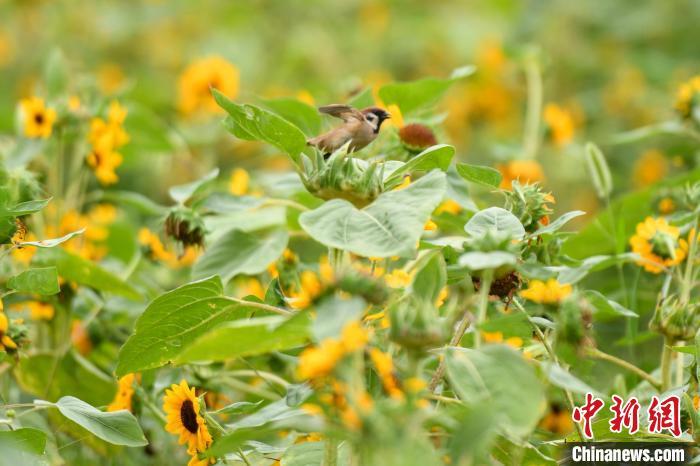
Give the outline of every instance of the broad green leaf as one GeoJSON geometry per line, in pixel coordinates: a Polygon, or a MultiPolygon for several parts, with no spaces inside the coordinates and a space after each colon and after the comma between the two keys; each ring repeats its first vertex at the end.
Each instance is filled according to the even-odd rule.
{"type": "Polygon", "coordinates": [[[217,178],[219,174],[219,170],[217,167],[201,178],[192,182],[185,184],[171,187],[169,190],[170,197],[176,202],[183,204],[186,202],[199,191],[217,178]]]}
{"type": "Polygon", "coordinates": [[[459,259],[459,265],[464,266],[473,271],[485,270],[490,269],[495,269],[505,265],[516,265],[517,259],[514,254],[502,251],[497,251],[485,252],[473,251],[461,255],[459,259]]]}
{"type": "Polygon", "coordinates": [[[55,354],[41,353],[28,356],[22,356],[14,370],[14,376],[22,390],[36,397],[54,401],[65,395],[73,395],[95,406],[101,406],[110,402],[115,392],[115,385],[114,380],[76,352],[70,350],[65,356],[61,357],[55,354]]]}
{"type": "Polygon", "coordinates": [[[46,466],[49,464],[45,456],[46,434],[39,430],[32,428],[22,428],[15,430],[0,431],[0,466],[46,466]]]}
{"type": "MultiPolygon", "coordinates": [[[[280,461],[281,466],[322,466],[325,450],[325,441],[318,441],[316,442],[305,442],[292,445],[284,452],[280,461]]],[[[347,443],[343,442],[338,447],[337,466],[351,466],[350,454],[351,452],[347,443]]]]}
{"type": "Polygon", "coordinates": [[[296,126],[304,132],[308,136],[316,135],[320,132],[321,126],[321,117],[317,109],[305,103],[293,98],[280,98],[276,99],[269,99],[262,102],[268,108],[296,126]]]}
{"type": "Polygon", "coordinates": [[[593,142],[587,142],[585,149],[585,158],[588,170],[597,193],[600,198],[605,198],[611,194],[613,188],[612,177],[607,162],[601,150],[593,142]]]}
{"type": "Polygon", "coordinates": [[[67,280],[105,292],[116,294],[131,299],[137,300],[141,298],[140,293],[127,282],[93,262],[73,254],[65,250],[58,248],[45,252],[48,258],[47,262],[56,266],[59,276],[67,280]]]}
{"type": "Polygon", "coordinates": [[[456,164],[456,172],[463,178],[468,181],[492,188],[499,188],[502,178],[501,173],[496,169],[491,167],[461,163],[456,164]]]}
{"type": "Polygon", "coordinates": [[[75,237],[84,233],[85,229],[82,229],[69,233],[59,238],[34,241],[27,241],[19,243],[19,247],[30,246],[45,248],[52,248],[65,242],[75,237]]]}
{"type": "Polygon", "coordinates": [[[591,272],[595,271],[599,271],[614,265],[632,261],[638,256],[632,253],[623,254],[608,256],[607,255],[593,256],[589,257],[582,261],[580,265],[571,267],[567,266],[560,266],[550,267],[550,269],[558,274],[557,280],[563,284],[574,284],[581,280],[591,272]]]}
{"type": "Polygon", "coordinates": [[[314,340],[319,342],[327,338],[333,338],[337,339],[340,335],[345,325],[360,318],[367,305],[364,300],[358,297],[343,298],[334,295],[322,300],[322,301],[316,305],[316,318],[313,323],[312,327],[314,340]]]}
{"type": "Polygon", "coordinates": [[[6,208],[7,207],[0,208],[0,216],[7,216],[18,217],[28,215],[39,211],[46,207],[51,200],[51,198],[47,198],[49,199],[26,201],[18,204],[12,207],[6,208]]]}
{"type": "Polygon", "coordinates": [[[140,193],[130,191],[110,190],[101,192],[99,197],[103,200],[117,203],[122,206],[129,206],[133,207],[143,214],[154,216],[159,216],[163,215],[167,212],[168,208],[155,202],[149,198],[140,193]]]}
{"type": "Polygon", "coordinates": [[[442,253],[439,249],[438,251],[430,252],[423,260],[412,281],[411,288],[414,294],[418,297],[430,303],[435,303],[446,283],[447,279],[447,275],[445,263],[442,253]]]}
{"type": "Polygon", "coordinates": [[[299,346],[308,341],[311,331],[311,321],[308,313],[302,313],[289,318],[274,316],[240,320],[225,323],[215,328],[197,339],[185,348],[175,361],[180,364],[197,361],[222,361],[240,357],[249,356],[284,350],[299,346]]]}
{"type": "Polygon", "coordinates": [[[59,399],[56,403],[42,402],[56,407],[63,415],[103,440],[113,444],[133,447],[144,446],[148,443],[135,417],[127,410],[108,412],[101,411],[79,399],[72,396],[66,396],[59,399]]]}
{"type": "Polygon", "coordinates": [[[576,235],[571,237],[563,244],[562,253],[575,258],[581,259],[594,255],[599,255],[620,253],[628,248],[627,240],[634,234],[637,224],[643,221],[648,215],[656,215],[653,209],[655,198],[673,188],[682,188],[689,184],[700,181],[700,168],[689,173],[676,177],[663,180],[653,186],[618,197],[606,209],[601,212],[582,230],[576,235]],[[613,229],[617,229],[616,236],[612,234],[613,229]]]}
{"type": "Polygon", "coordinates": [[[215,89],[212,92],[216,101],[230,116],[224,122],[227,129],[237,137],[247,140],[263,141],[271,144],[286,153],[298,164],[300,155],[306,146],[306,137],[301,130],[283,118],[273,113],[250,104],[238,105],[215,89]]]}
{"type": "Polygon", "coordinates": [[[434,169],[438,169],[446,172],[455,153],[454,147],[446,144],[439,144],[428,148],[391,172],[385,181],[385,185],[388,189],[401,183],[404,175],[417,171],[429,171],[434,169]]]}
{"type": "Polygon", "coordinates": [[[42,268],[35,268],[27,270],[9,279],[7,283],[8,288],[21,292],[30,293],[34,293],[42,295],[52,295],[58,293],[60,290],[58,279],[58,275],[56,267],[46,267],[42,268]]]}
{"type": "Polygon", "coordinates": [[[372,89],[371,87],[367,87],[362,90],[353,96],[347,103],[349,105],[359,109],[361,109],[375,105],[372,89]]]}
{"type": "Polygon", "coordinates": [[[490,207],[476,213],[466,224],[464,228],[467,233],[472,236],[481,236],[486,234],[490,230],[495,230],[499,232],[507,232],[515,239],[522,239],[525,235],[525,230],[519,219],[509,211],[498,207],[490,207]]]}
{"type": "Polygon", "coordinates": [[[303,213],[298,219],[302,227],[314,239],[327,246],[345,250],[362,256],[373,257],[407,256],[412,254],[427,222],[431,213],[443,198],[446,187],[445,174],[436,169],[402,190],[386,192],[381,195],[371,204],[360,210],[347,201],[339,199],[328,201],[315,210],[303,213]]]}
{"type": "Polygon", "coordinates": [[[283,253],[288,241],[288,234],[286,230],[278,229],[264,233],[260,232],[248,233],[237,229],[233,229],[224,234],[215,241],[196,262],[193,268],[192,274],[194,278],[200,278],[218,274],[225,283],[238,274],[254,275],[262,272],[283,253]]]}
{"type": "Polygon", "coordinates": [[[550,234],[554,233],[564,226],[568,222],[574,218],[587,214],[583,211],[577,210],[568,212],[562,215],[555,220],[548,224],[541,227],[529,236],[534,237],[540,236],[546,234],[550,234]]]}
{"type": "Polygon", "coordinates": [[[54,48],[51,52],[46,62],[44,74],[44,81],[49,98],[55,98],[66,92],[70,77],[67,63],[64,55],[60,49],[54,48]]]}
{"type": "Polygon", "coordinates": [[[595,309],[595,315],[597,319],[602,319],[618,317],[639,317],[639,315],[633,311],[612,300],[609,299],[598,291],[592,290],[586,290],[584,294],[588,300],[595,309]]]}
{"type": "Polygon", "coordinates": [[[600,393],[559,365],[552,362],[543,362],[541,366],[549,381],[553,384],[559,387],[574,393],[582,394],[591,393],[597,396],[601,396],[600,393]]]}
{"type": "Polygon", "coordinates": [[[227,214],[246,211],[260,206],[265,202],[263,198],[248,196],[237,196],[227,193],[217,192],[205,197],[202,201],[197,203],[197,206],[209,212],[219,214],[227,214]]]}
{"type": "Polygon", "coordinates": [[[506,432],[517,437],[524,437],[533,430],[542,416],[546,403],[544,390],[532,367],[523,359],[522,355],[504,345],[489,345],[481,350],[461,348],[453,348],[446,353],[447,374],[450,384],[461,400],[470,405],[490,404],[502,415],[501,428],[506,432]]]}
{"type": "Polygon", "coordinates": [[[175,360],[189,345],[222,323],[240,318],[247,309],[224,296],[222,281],[217,275],[206,279],[190,283],[165,293],[151,302],[136,322],[134,332],[120,349],[116,373],[119,376],[148,369],[157,368],[175,360]]]}
{"type": "Polygon", "coordinates": [[[394,104],[398,105],[402,113],[407,115],[416,110],[435,104],[445,93],[452,84],[458,80],[470,75],[476,70],[473,66],[464,66],[453,71],[451,77],[446,79],[435,78],[431,77],[409,82],[390,83],[381,87],[379,91],[379,96],[386,105],[394,104]]]}

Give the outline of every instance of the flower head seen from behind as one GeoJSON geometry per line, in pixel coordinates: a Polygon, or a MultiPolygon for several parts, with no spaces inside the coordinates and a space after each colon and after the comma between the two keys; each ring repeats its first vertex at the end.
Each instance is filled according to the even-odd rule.
{"type": "Polygon", "coordinates": [[[205,422],[200,412],[200,401],[196,396],[194,388],[189,387],[187,381],[183,380],[178,384],[173,384],[170,389],[166,390],[163,407],[167,417],[166,431],[179,437],[179,443],[188,445],[187,453],[196,457],[197,453],[204,452],[212,444],[212,439],[205,422]]]}
{"type": "Polygon", "coordinates": [[[658,274],[665,268],[680,264],[686,256],[688,245],[685,239],[680,238],[680,230],[676,227],[669,225],[665,218],[659,218],[648,217],[637,225],[635,234],[631,237],[629,242],[633,252],[640,256],[637,264],[643,266],[646,271],[658,274]]]}
{"type": "Polygon", "coordinates": [[[134,392],[133,386],[136,379],[136,374],[130,373],[119,379],[117,391],[113,400],[107,407],[107,411],[111,412],[114,411],[125,410],[132,411],[132,399],[134,392]]]}
{"type": "Polygon", "coordinates": [[[233,100],[238,95],[239,87],[239,72],[237,68],[222,57],[216,56],[211,56],[194,61],[186,68],[180,77],[178,85],[179,105],[180,111],[187,116],[196,113],[216,113],[221,111],[211,95],[211,88],[214,88],[233,100]]]}
{"type": "Polygon", "coordinates": [[[541,304],[558,304],[572,293],[572,286],[569,284],[560,284],[555,278],[551,278],[546,281],[532,280],[529,284],[528,288],[520,292],[521,296],[526,299],[541,304]]]}
{"type": "Polygon", "coordinates": [[[57,115],[55,110],[45,106],[44,99],[37,97],[30,97],[21,101],[20,104],[23,116],[23,120],[24,136],[31,138],[41,138],[46,139],[51,135],[54,123],[56,119],[57,115]]]}

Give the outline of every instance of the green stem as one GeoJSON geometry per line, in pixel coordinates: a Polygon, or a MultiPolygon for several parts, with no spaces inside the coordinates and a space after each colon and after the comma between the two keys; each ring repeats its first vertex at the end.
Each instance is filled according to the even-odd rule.
{"type": "Polygon", "coordinates": [[[543,93],[542,78],[540,69],[537,57],[533,55],[527,58],[525,69],[527,85],[527,102],[523,140],[524,153],[526,159],[533,159],[536,157],[540,141],[540,125],[542,110],[543,93]]]}
{"type": "MultiPolygon", "coordinates": [[[[461,321],[452,337],[448,346],[457,346],[461,340],[471,320],[471,314],[465,310],[461,321]]],[[[445,360],[443,356],[429,384],[428,389],[432,394],[436,390],[437,386],[443,378],[445,370],[445,360]]]]}
{"type": "Polygon", "coordinates": [[[671,379],[673,358],[674,354],[672,349],[673,343],[670,338],[665,338],[662,351],[661,362],[661,392],[667,391],[671,386],[671,379]]]}
{"type": "MultiPolygon", "coordinates": [[[[561,365],[556,354],[542,331],[535,322],[533,322],[530,316],[524,308],[516,298],[513,298],[512,303],[516,309],[523,313],[534,330],[537,336],[543,344],[551,360],[561,367],[561,365]]],[[[562,389],[564,392],[571,412],[573,412],[575,408],[573,396],[570,390],[566,389],[562,389]]],[[[581,442],[586,441],[581,425],[578,423],[574,423],[581,442]]]]}
{"type": "Polygon", "coordinates": [[[334,438],[327,437],[325,441],[325,445],[323,466],[337,466],[338,446],[338,440],[334,438]]]}
{"type": "Polygon", "coordinates": [[[588,351],[588,355],[594,358],[606,361],[614,364],[633,373],[649,383],[657,389],[660,389],[661,385],[661,381],[660,381],[638,367],[629,362],[607,353],[601,351],[596,348],[590,348],[588,351]]]}
{"type": "Polygon", "coordinates": [[[488,306],[488,300],[490,289],[492,282],[492,270],[484,271],[484,275],[481,280],[479,292],[479,298],[477,318],[476,322],[474,346],[478,349],[481,345],[481,334],[479,329],[486,319],[486,317],[488,306]]]}

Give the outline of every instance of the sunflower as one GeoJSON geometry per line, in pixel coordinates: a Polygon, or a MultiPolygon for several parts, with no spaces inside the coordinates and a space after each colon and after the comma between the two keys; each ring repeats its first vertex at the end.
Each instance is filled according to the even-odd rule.
{"type": "Polygon", "coordinates": [[[551,278],[546,281],[534,280],[530,281],[528,288],[520,292],[520,296],[531,301],[542,304],[557,304],[572,294],[572,286],[569,284],[560,284],[555,278],[551,278]]]}
{"type": "Polygon", "coordinates": [[[132,411],[132,399],[134,392],[133,386],[136,379],[136,374],[130,373],[119,379],[118,384],[118,388],[112,403],[108,404],[107,410],[111,412],[114,411],[125,410],[132,411]]]}
{"type": "Polygon", "coordinates": [[[190,464],[198,465],[208,463],[198,463],[197,454],[207,450],[212,442],[212,438],[208,430],[204,419],[200,414],[200,401],[196,396],[194,388],[190,388],[184,379],[178,384],[174,384],[166,392],[163,408],[167,416],[166,431],[179,436],[179,443],[188,445],[187,453],[194,456],[190,464]]]}
{"type": "Polygon", "coordinates": [[[47,138],[51,135],[53,126],[57,116],[56,112],[53,108],[46,107],[43,99],[38,97],[30,97],[32,98],[23,99],[20,104],[24,118],[24,132],[26,137],[33,138],[47,138]]]}
{"type": "Polygon", "coordinates": [[[7,317],[4,312],[0,311],[0,349],[7,351],[12,351],[17,349],[17,344],[13,340],[7,333],[9,328],[9,321],[7,317]]]}
{"type": "Polygon", "coordinates": [[[663,218],[648,217],[636,226],[636,233],[629,240],[633,252],[642,257],[636,264],[643,266],[646,271],[657,274],[662,272],[664,268],[680,264],[686,256],[688,245],[685,239],[679,238],[680,230],[676,227],[672,226],[663,218]]]}

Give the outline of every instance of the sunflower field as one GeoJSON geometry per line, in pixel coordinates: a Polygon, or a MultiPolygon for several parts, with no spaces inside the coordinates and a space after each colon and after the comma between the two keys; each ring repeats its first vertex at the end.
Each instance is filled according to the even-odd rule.
{"type": "Polygon", "coordinates": [[[681,448],[686,462],[700,462],[700,194],[700,70],[695,39],[700,39],[698,2],[456,0],[240,1],[143,0],[139,1],[3,0],[0,9],[0,466],[163,465],[315,466],[556,465],[572,459],[571,446],[614,442],[681,448]]]}

